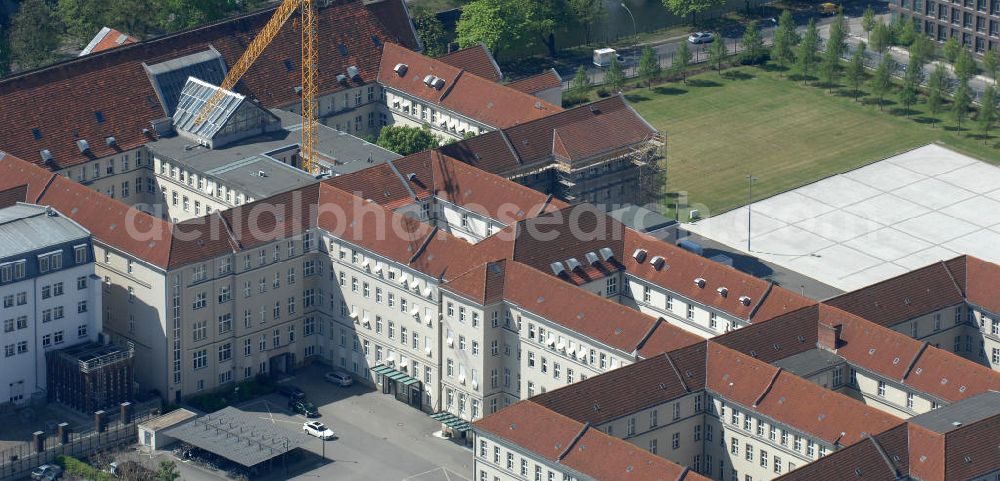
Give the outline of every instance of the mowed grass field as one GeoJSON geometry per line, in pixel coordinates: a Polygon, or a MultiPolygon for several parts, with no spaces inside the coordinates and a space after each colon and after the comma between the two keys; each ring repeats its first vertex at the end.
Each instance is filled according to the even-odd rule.
{"type": "MultiPolygon", "coordinates": [[[[921,105],[916,106],[913,118],[890,113],[891,105],[883,112],[874,106],[856,102],[845,93],[830,93],[825,89],[803,85],[765,70],[745,67],[730,70],[723,76],[713,72],[690,77],[687,84],[671,83],[649,89],[634,89],[626,94],[633,106],[657,128],[667,133],[668,192],[680,194],[681,220],[687,220],[685,205],[699,210],[704,218],[747,204],[747,173],[757,178],[752,197],[757,200],[939,140],[979,157],[992,149],[975,140],[941,127],[918,121],[921,105]]],[[[672,196],[665,207],[672,208],[675,201],[672,196]]]]}

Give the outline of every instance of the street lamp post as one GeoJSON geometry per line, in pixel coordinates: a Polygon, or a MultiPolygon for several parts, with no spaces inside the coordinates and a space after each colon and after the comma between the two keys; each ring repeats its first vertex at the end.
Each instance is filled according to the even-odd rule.
{"type": "Polygon", "coordinates": [[[748,181],[748,201],[747,206],[748,212],[748,216],[747,220],[748,224],[747,253],[751,252],[751,225],[752,203],[752,187],[754,182],[758,179],[751,174],[747,173],[746,178],[748,181]]]}
{"type": "Polygon", "coordinates": [[[638,42],[637,25],[634,16],[631,11],[628,7],[625,2],[621,2],[620,5],[629,15],[633,24],[633,56],[638,52],[634,52],[637,47],[638,42]]]}

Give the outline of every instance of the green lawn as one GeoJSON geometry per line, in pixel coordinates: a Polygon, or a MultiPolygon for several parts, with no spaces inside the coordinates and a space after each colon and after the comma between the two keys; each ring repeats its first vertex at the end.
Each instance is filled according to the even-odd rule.
{"type": "Polygon", "coordinates": [[[668,83],[650,90],[643,88],[628,92],[627,97],[638,111],[657,128],[667,133],[668,191],[675,194],[668,201],[670,208],[678,197],[683,212],[685,204],[700,211],[703,216],[715,215],[745,204],[747,197],[747,172],[758,178],[753,191],[755,201],[928,143],[939,141],[970,155],[994,162],[1000,161],[1000,148],[995,137],[986,145],[973,122],[965,121],[962,133],[956,133],[950,122],[934,126],[922,111],[926,106],[917,104],[909,119],[887,98],[885,112],[866,102],[856,102],[845,92],[828,93],[826,89],[804,85],[761,69],[744,67],[730,70],[724,78],[712,72],[694,76],[686,83],[668,83]]]}

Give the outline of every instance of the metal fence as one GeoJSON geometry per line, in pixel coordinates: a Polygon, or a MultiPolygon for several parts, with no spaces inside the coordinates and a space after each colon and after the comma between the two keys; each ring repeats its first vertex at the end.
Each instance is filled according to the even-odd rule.
{"type": "Polygon", "coordinates": [[[57,433],[46,432],[43,439],[29,441],[4,449],[0,451],[0,481],[14,481],[28,478],[31,470],[43,464],[54,463],[59,456],[67,455],[79,458],[85,458],[105,450],[125,444],[137,442],[137,425],[159,414],[159,402],[152,402],[137,406],[128,423],[123,421],[120,413],[107,413],[102,432],[98,432],[96,425],[84,432],[68,432],[64,444],[57,433]]]}

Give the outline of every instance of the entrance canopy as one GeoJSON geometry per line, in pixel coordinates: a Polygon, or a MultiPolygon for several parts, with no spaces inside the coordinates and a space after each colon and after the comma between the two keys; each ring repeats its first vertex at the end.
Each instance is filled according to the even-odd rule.
{"type": "Polygon", "coordinates": [[[278,426],[254,413],[243,411],[234,407],[228,407],[222,410],[197,418],[178,426],[164,431],[167,435],[247,467],[252,467],[299,447],[310,439],[304,434],[278,426]]]}
{"type": "Polygon", "coordinates": [[[458,432],[464,432],[470,430],[470,423],[448,412],[439,412],[431,415],[431,418],[440,422],[446,426],[458,432]]]}
{"type": "Polygon", "coordinates": [[[375,374],[379,374],[398,382],[404,386],[408,386],[419,383],[421,381],[391,367],[379,364],[371,369],[375,374]]]}

